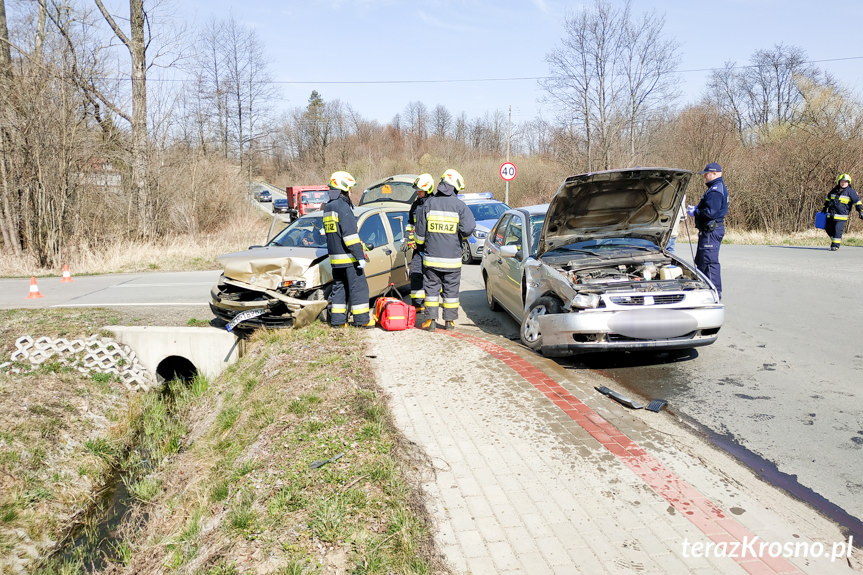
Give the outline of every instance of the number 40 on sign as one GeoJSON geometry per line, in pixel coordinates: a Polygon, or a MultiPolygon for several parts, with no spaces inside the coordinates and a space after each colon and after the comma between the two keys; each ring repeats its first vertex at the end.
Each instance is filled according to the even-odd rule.
{"type": "Polygon", "coordinates": [[[510,181],[514,179],[516,175],[517,171],[516,166],[510,162],[506,162],[501,165],[500,170],[500,176],[506,181],[510,181]]]}

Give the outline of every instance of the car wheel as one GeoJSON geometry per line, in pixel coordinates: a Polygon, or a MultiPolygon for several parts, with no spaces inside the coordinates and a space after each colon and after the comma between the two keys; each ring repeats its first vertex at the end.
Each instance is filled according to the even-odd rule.
{"type": "Polygon", "coordinates": [[[527,313],[523,318],[520,333],[521,339],[524,344],[536,352],[540,352],[542,347],[542,335],[540,329],[539,318],[544,315],[560,313],[562,310],[561,302],[555,298],[548,296],[542,296],[531,305],[527,313]]]}
{"type": "Polygon", "coordinates": [[[463,264],[469,264],[473,262],[473,259],[471,251],[469,242],[466,240],[462,240],[462,254],[461,258],[463,264]]]}
{"type": "Polygon", "coordinates": [[[488,306],[491,311],[495,312],[500,310],[500,306],[494,299],[492,293],[489,288],[488,283],[487,277],[484,272],[483,276],[486,294],[487,294],[487,300],[488,306]]]}

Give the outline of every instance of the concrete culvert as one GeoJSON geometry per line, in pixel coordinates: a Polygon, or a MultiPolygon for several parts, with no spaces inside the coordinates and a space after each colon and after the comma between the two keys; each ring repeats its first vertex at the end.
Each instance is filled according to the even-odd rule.
{"type": "Polygon", "coordinates": [[[174,355],[167,357],[160,362],[156,370],[157,379],[159,383],[176,379],[186,382],[190,382],[198,375],[198,371],[194,364],[184,357],[174,355]]]}

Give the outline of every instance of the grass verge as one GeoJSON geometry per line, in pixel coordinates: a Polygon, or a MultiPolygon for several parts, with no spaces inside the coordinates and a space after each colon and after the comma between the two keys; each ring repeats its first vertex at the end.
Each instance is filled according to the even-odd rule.
{"type": "MultiPolygon", "coordinates": [[[[125,482],[132,501],[129,511],[108,544],[111,551],[98,572],[237,574],[265,572],[283,574],[342,573],[447,573],[435,550],[428,516],[423,505],[417,473],[426,466],[398,432],[364,355],[364,332],[353,329],[333,330],[318,323],[296,331],[258,331],[247,343],[247,354],[216,381],[197,379],[189,384],[173,384],[173,393],[160,399],[156,394],[128,396],[122,415],[127,422],[125,438],[137,431],[137,444],[123,452],[124,441],[104,427],[82,439],[75,457],[105,473],[112,464],[126,468],[125,482]]],[[[73,519],[74,512],[56,513],[52,522],[35,523],[33,503],[23,503],[22,489],[1,511],[9,534],[17,532],[27,514],[32,540],[47,542],[23,556],[18,566],[39,565],[42,573],[85,574],[86,555],[67,554],[45,563],[45,553],[73,519]]],[[[67,374],[76,381],[67,393],[88,385],[80,374],[67,374]]],[[[23,466],[0,468],[14,476],[25,477],[23,466]]],[[[60,443],[47,437],[43,450],[60,450],[60,443]]],[[[35,426],[36,413],[23,416],[35,426]]],[[[67,458],[70,470],[77,466],[67,458]]]]}

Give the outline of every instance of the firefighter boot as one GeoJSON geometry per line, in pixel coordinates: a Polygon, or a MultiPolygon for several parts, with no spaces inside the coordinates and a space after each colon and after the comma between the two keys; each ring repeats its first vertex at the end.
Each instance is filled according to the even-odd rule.
{"type": "Polygon", "coordinates": [[[433,319],[429,318],[424,321],[421,326],[421,329],[432,332],[434,332],[436,328],[436,321],[433,319]]]}
{"type": "Polygon", "coordinates": [[[455,330],[455,326],[454,321],[450,320],[446,321],[445,322],[444,329],[447,330],[455,330]]]}
{"type": "Polygon", "coordinates": [[[425,306],[419,306],[415,308],[416,314],[414,328],[421,328],[424,320],[425,314],[425,306]]]}

